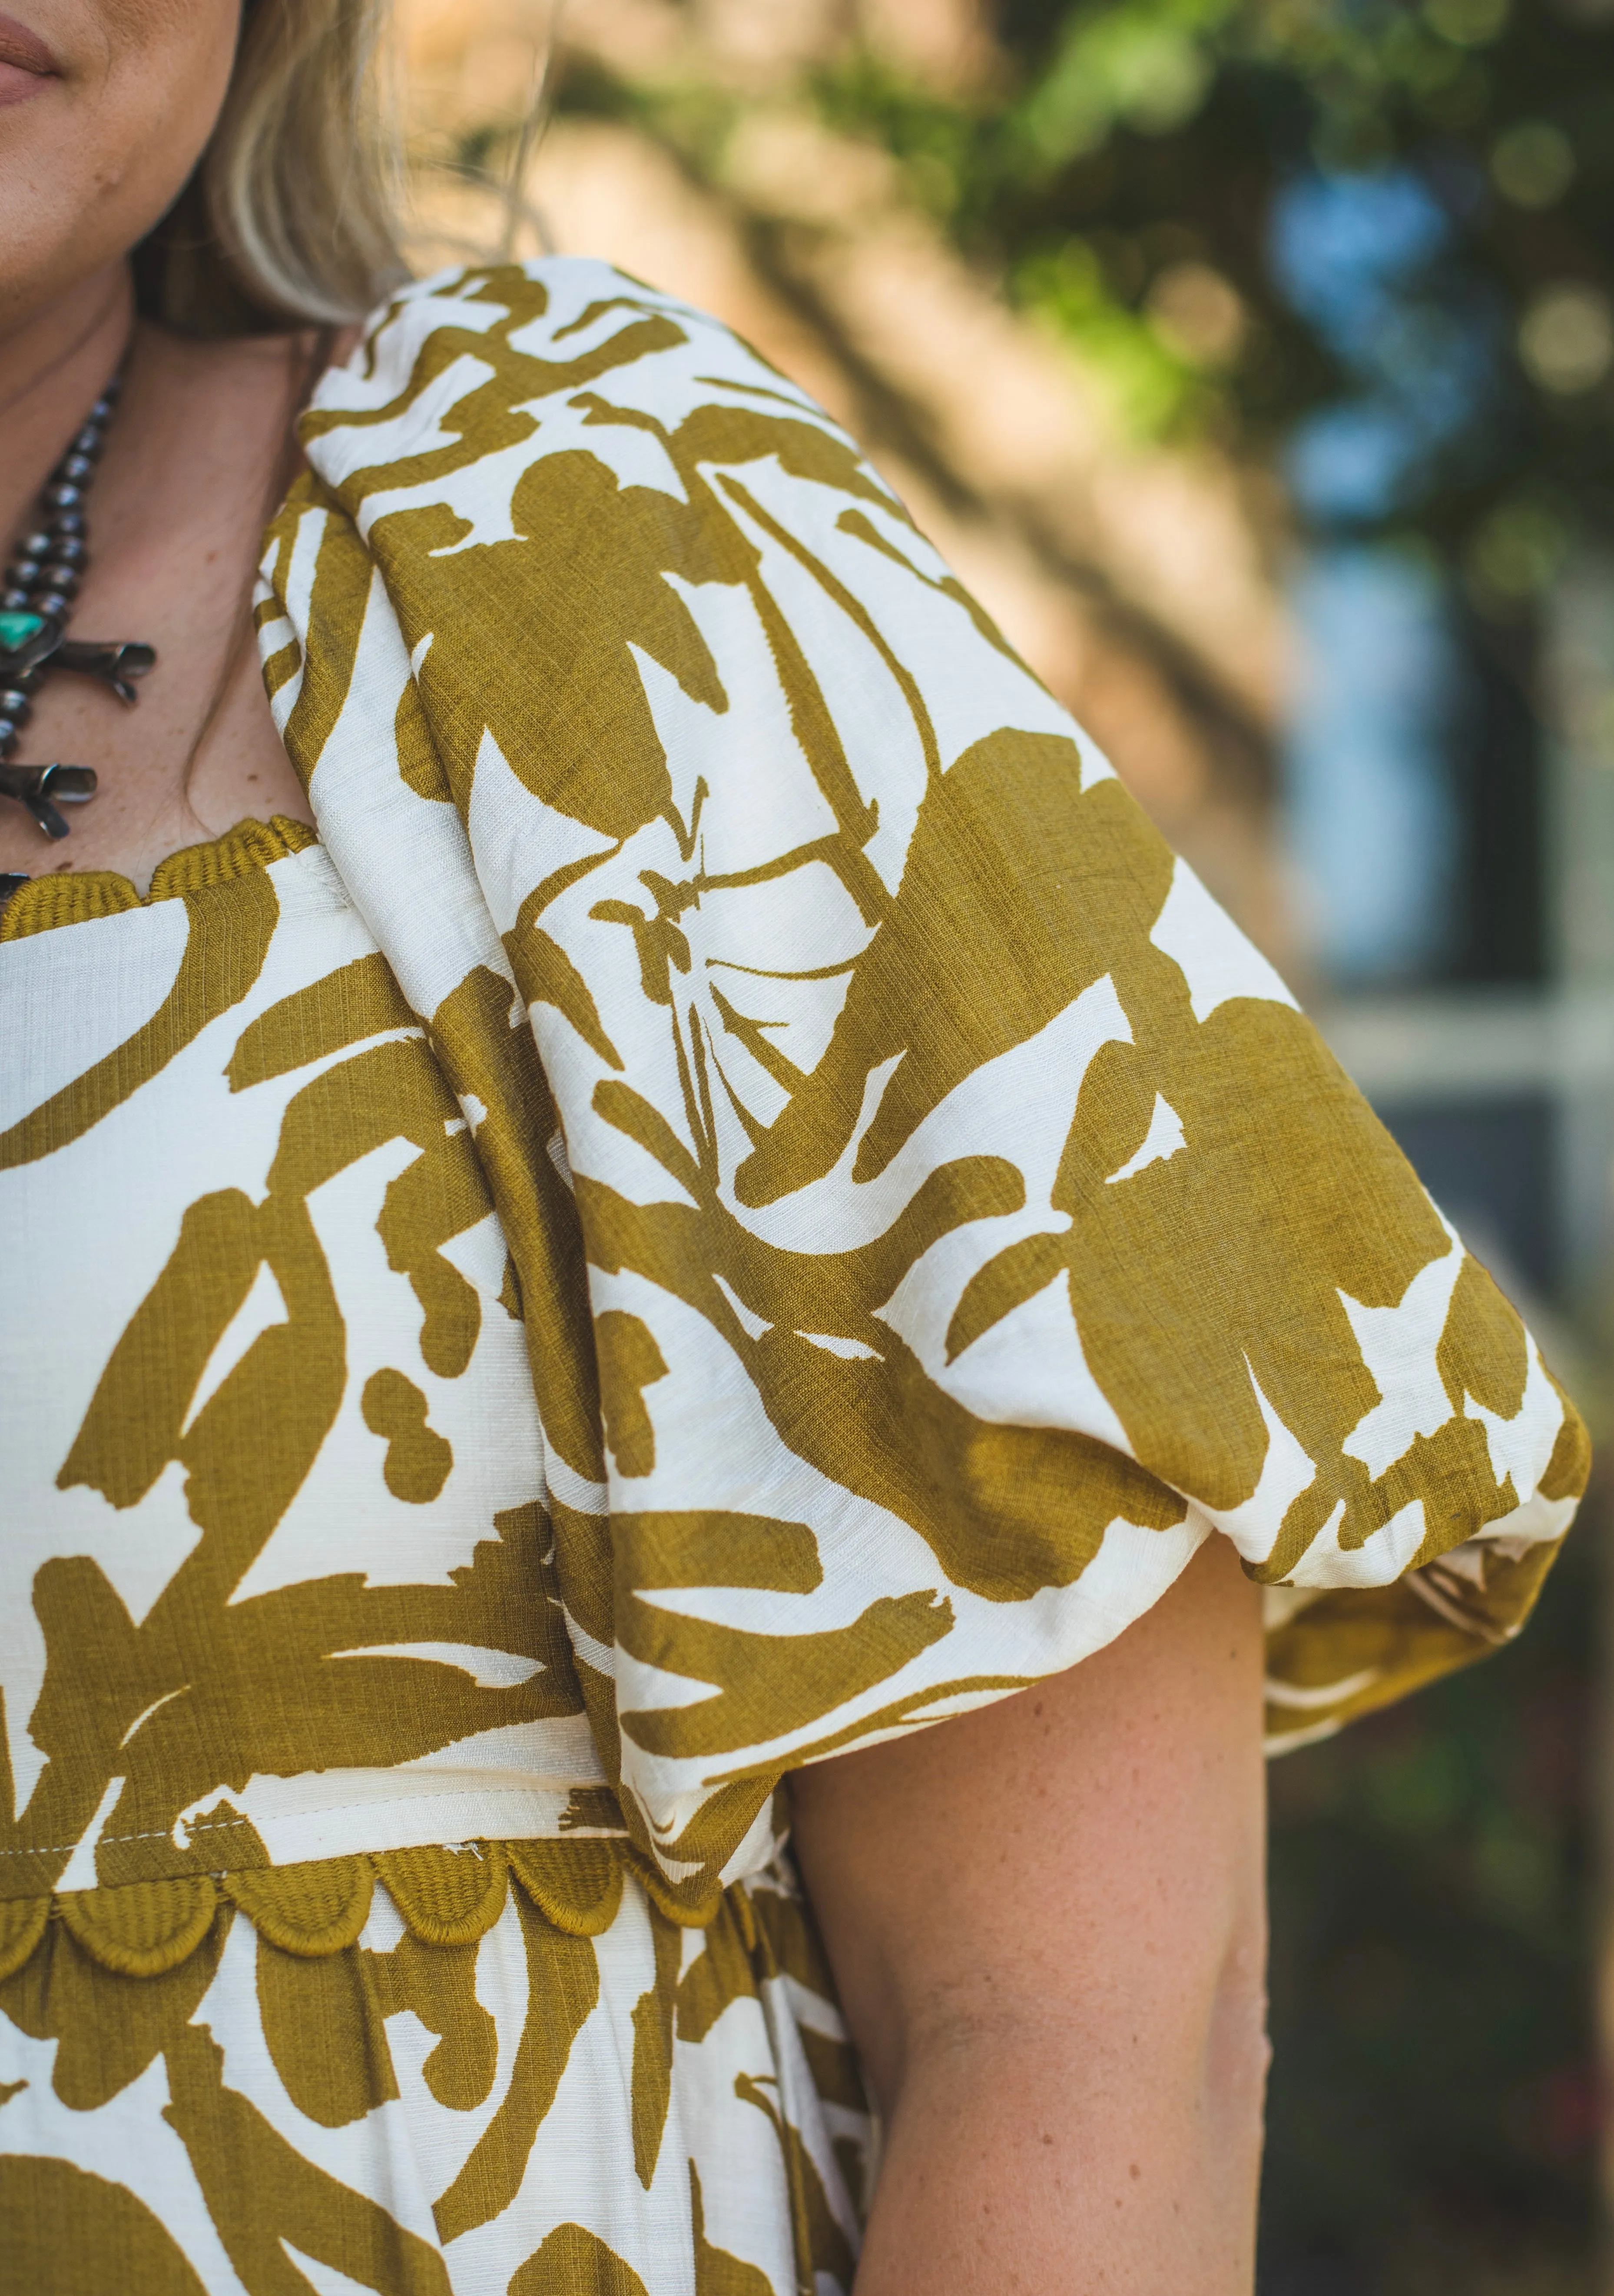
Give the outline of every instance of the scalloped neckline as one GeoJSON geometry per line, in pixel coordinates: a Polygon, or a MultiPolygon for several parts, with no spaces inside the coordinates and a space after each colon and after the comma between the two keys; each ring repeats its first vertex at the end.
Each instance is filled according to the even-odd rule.
{"type": "Polygon", "coordinates": [[[319,842],[315,832],[301,822],[276,814],[266,823],[250,816],[217,838],[181,849],[156,865],[148,891],[143,895],[127,875],[111,870],[68,871],[27,880],[0,908],[0,943],[118,914],[239,880],[319,842]]]}

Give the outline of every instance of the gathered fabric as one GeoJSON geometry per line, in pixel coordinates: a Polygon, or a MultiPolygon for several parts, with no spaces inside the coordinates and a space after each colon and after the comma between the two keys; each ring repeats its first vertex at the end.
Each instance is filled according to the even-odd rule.
{"type": "Polygon", "coordinates": [[[274,709],[327,846],[466,1111],[527,1301],[560,1581],[586,1703],[633,1838],[692,1900],[725,1876],[782,1771],[960,1710],[1077,1662],[1144,1611],[1216,1531],[1272,1591],[1271,1724],[1278,1742],[1315,1734],[1503,1640],[1523,1618],[1585,1479],[1586,1438],[1532,1343],[1266,963],[1224,915],[820,409],[721,327],[600,264],[563,259],[440,277],[402,298],[304,421],[309,469],[273,530],[259,626],[274,709]]]}
{"type": "Polygon", "coordinates": [[[41,879],[0,914],[0,1206],[13,1258],[0,1310],[9,1505],[0,1646],[10,1801],[0,1808],[0,2244],[46,2292],[118,2274],[135,2294],[452,2290],[458,2296],[818,2296],[849,2288],[871,2159],[860,2079],[785,1849],[791,1771],[963,1713],[1077,1664],[1145,1614],[1208,1538],[1226,1537],[1266,1592],[1271,1742],[1298,1745],[1503,1642],[1522,1626],[1586,1480],[1586,1435],[1527,1333],[1261,957],[1233,927],[818,407],[717,324],[595,262],[559,258],[440,275],[399,295],[303,418],[307,467],[267,534],[256,617],[271,706],[319,827],[253,823],[163,865],[146,899],[110,873],[41,879]]]}

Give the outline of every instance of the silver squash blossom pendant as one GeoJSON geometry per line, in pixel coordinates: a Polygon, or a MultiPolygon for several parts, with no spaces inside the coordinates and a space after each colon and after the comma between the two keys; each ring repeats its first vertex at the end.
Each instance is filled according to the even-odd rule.
{"type": "Polygon", "coordinates": [[[88,562],[87,525],[84,505],[119,389],[116,377],[107,386],[47,482],[41,496],[37,528],[20,541],[0,595],[0,796],[23,804],[46,837],[60,840],[70,832],[58,805],[83,803],[96,794],[97,776],[89,767],[60,764],[29,765],[12,762],[20,734],[32,715],[32,696],[46,674],[61,669],[99,679],[127,705],[138,699],[135,682],[155,666],[155,649],[140,643],[98,643],[70,640],[66,634],[74,600],[88,562]]]}

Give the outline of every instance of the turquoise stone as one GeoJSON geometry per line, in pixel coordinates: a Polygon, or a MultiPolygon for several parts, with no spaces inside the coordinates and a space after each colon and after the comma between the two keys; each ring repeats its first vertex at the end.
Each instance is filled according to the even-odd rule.
{"type": "Polygon", "coordinates": [[[44,617],[26,611],[0,611],[0,650],[13,652],[20,649],[44,627],[44,617]]]}

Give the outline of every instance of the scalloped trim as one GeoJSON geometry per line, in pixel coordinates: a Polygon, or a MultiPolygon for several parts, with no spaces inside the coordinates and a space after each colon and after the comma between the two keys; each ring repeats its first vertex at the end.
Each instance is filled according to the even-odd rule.
{"type": "Polygon", "coordinates": [[[149,890],[143,898],[129,877],[115,871],[64,871],[29,880],[12,896],[0,912],[0,941],[13,940],[53,929],[116,914],[236,880],[318,843],[315,831],[289,816],[275,816],[267,823],[246,818],[219,838],[185,848],[162,859],[153,872],[149,890]]]}
{"type": "Polygon", "coordinates": [[[42,1945],[50,1918],[58,1919],[80,1948],[105,1970],[138,1979],[165,1975],[205,1943],[225,1903],[243,1913],[269,1943],[306,1959],[330,1956],[356,1945],[371,1909],[375,1884],[381,1882],[413,1937],[435,1947],[470,1944],[487,1933],[503,1912],[512,1876],[540,1915],[572,1937],[596,1936],[617,1917],[631,1851],[611,1841],[587,1839],[471,1842],[458,1846],[365,1853],[299,1865],[133,1882],[0,1901],[0,1982],[16,1972],[42,1945]]]}

